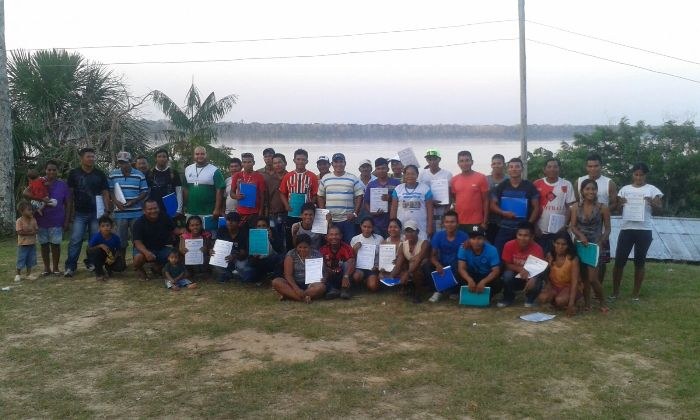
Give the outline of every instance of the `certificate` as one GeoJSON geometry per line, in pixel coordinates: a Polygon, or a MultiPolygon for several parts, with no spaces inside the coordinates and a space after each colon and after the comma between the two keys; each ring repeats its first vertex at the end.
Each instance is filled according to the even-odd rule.
{"type": "Polygon", "coordinates": [[[315,233],[323,234],[327,234],[328,228],[328,221],[326,220],[326,216],[330,211],[327,209],[323,209],[315,208],[315,214],[313,222],[311,231],[315,233]]]}
{"type": "Polygon", "coordinates": [[[643,222],[645,215],[645,201],[644,196],[640,195],[632,195],[626,197],[626,202],[623,207],[622,218],[627,221],[632,221],[643,222]]]}
{"type": "Polygon", "coordinates": [[[295,193],[291,193],[289,196],[290,211],[288,212],[288,216],[293,217],[301,217],[301,208],[306,201],[306,194],[295,193]]]}
{"type": "Polygon", "coordinates": [[[249,244],[249,254],[252,255],[267,256],[269,253],[268,229],[249,229],[249,236],[248,240],[249,244]]]}
{"type": "Polygon", "coordinates": [[[95,196],[96,210],[96,218],[98,218],[99,219],[103,214],[104,216],[105,208],[104,201],[102,195],[97,195],[99,196],[95,196]]]}
{"type": "Polygon", "coordinates": [[[233,246],[233,242],[226,241],[217,239],[214,244],[213,250],[214,252],[210,259],[210,265],[212,265],[226,268],[229,265],[225,258],[231,255],[231,251],[233,246]]]}
{"type": "Polygon", "coordinates": [[[305,265],[305,284],[309,284],[316,283],[322,281],[323,258],[307,258],[304,263],[305,265]]]}
{"type": "Polygon", "coordinates": [[[549,216],[547,231],[549,233],[556,233],[564,227],[565,221],[565,216],[561,214],[551,213],[549,216]]]}
{"type": "MultiPolygon", "coordinates": [[[[538,258],[532,255],[529,255],[526,260],[524,265],[524,269],[529,273],[530,279],[540,274],[545,271],[548,266],[548,262],[544,260],[538,258]]],[[[519,274],[515,278],[521,278],[519,274]]]]}
{"type": "Polygon", "coordinates": [[[439,179],[433,179],[430,183],[430,188],[433,196],[433,200],[439,202],[440,205],[449,205],[449,180],[444,178],[439,179]]]}
{"type": "Polygon", "coordinates": [[[114,185],[114,189],[113,193],[116,201],[117,201],[123,205],[126,204],[126,199],[124,195],[123,191],[119,183],[115,183],[114,185]]]}
{"type": "Polygon", "coordinates": [[[369,209],[370,213],[375,213],[381,211],[388,212],[388,201],[382,199],[382,195],[388,195],[389,189],[385,187],[379,187],[375,188],[370,188],[370,196],[369,209]]]}
{"type": "Polygon", "coordinates": [[[394,262],[396,258],[396,244],[379,244],[379,261],[378,266],[380,270],[382,269],[390,273],[394,268],[394,262]]]}
{"type": "Polygon", "coordinates": [[[371,269],[375,266],[376,249],[377,245],[373,244],[365,244],[363,243],[357,251],[356,260],[356,267],[362,269],[371,269]]]}
{"type": "Polygon", "coordinates": [[[401,162],[404,167],[411,164],[417,167],[421,167],[412,148],[409,147],[401,150],[397,153],[401,162]]]}
{"type": "Polygon", "coordinates": [[[187,250],[184,257],[185,265],[200,265],[204,263],[203,253],[201,249],[204,245],[204,239],[201,238],[197,239],[184,239],[185,247],[187,250]]]}

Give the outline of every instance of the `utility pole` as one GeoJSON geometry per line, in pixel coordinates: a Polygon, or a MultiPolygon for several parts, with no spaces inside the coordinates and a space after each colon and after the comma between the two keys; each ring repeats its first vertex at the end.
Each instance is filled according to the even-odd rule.
{"type": "Polygon", "coordinates": [[[0,235],[4,236],[14,233],[15,208],[14,201],[14,167],[10,104],[7,71],[7,55],[5,45],[5,29],[4,0],[0,0],[0,235]]]}
{"type": "Polygon", "coordinates": [[[523,162],[523,178],[527,179],[527,101],[526,64],[525,41],[525,0],[518,0],[519,32],[519,53],[520,75],[520,123],[521,145],[521,159],[523,162]]]}

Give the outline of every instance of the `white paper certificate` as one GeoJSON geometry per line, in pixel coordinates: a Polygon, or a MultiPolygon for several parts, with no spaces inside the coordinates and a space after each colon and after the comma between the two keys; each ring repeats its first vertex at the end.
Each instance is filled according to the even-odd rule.
{"type": "Polygon", "coordinates": [[[119,183],[115,183],[114,186],[114,191],[113,193],[116,201],[117,201],[123,205],[126,204],[126,200],[122,189],[119,183]]]}
{"type": "Polygon", "coordinates": [[[397,153],[401,162],[404,167],[411,164],[417,167],[421,167],[412,148],[409,147],[401,150],[397,153]]]}
{"type": "Polygon", "coordinates": [[[449,180],[444,178],[430,180],[430,187],[433,197],[433,201],[439,201],[441,205],[445,205],[449,204],[449,180]]]}
{"type": "Polygon", "coordinates": [[[315,209],[315,214],[313,222],[311,231],[315,233],[323,234],[327,234],[328,228],[328,221],[326,220],[326,216],[330,211],[327,209],[320,209],[315,209]]]}
{"type": "Polygon", "coordinates": [[[229,262],[226,262],[225,258],[230,255],[233,246],[233,242],[226,241],[217,239],[214,244],[213,250],[214,252],[210,259],[210,265],[222,267],[227,267],[229,262]]]}
{"type": "Polygon", "coordinates": [[[200,239],[185,239],[185,248],[188,250],[185,254],[184,261],[185,259],[185,265],[200,265],[204,263],[203,253],[201,250],[204,241],[201,237],[200,239]]]}
{"type": "Polygon", "coordinates": [[[356,259],[356,267],[362,269],[372,269],[374,266],[376,254],[376,244],[362,244],[357,252],[356,259]]]}
{"type": "Polygon", "coordinates": [[[551,213],[549,219],[547,230],[548,233],[557,233],[564,226],[565,222],[565,216],[561,214],[551,213]]]}
{"type": "Polygon", "coordinates": [[[385,187],[380,187],[376,188],[370,188],[370,207],[369,211],[372,213],[375,213],[379,211],[388,212],[388,201],[382,200],[382,196],[388,193],[389,189],[385,187]]]}
{"type": "Polygon", "coordinates": [[[394,262],[396,258],[396,244],[380,244],[379,247],[379,262],[378,266],[380,270],[382,269],[390,273],[394,268],[394,262]]]}
{"type": "MultiPolygon", "coordinates": [[[[529,273],[530,279],[544,272],[548,265],[547,261],[540,259],[532,255],[529,255],[526,260],[524,265],[524,269],[529,273]]],[[[521,278],[519,274],[515,278],[521,278]]]]}
{"type": "Polygon", "coordinates": [[[105,208],[104,201],[102,195],[97,195],[99,196],[95,196],[96,210],[96,218],[98,218],[99,219],[103,214],[104,216],[105,208]]]}
{"type": "Polygon", "coordinates": [[[309,284],[316,283],[322,281],[323,258],[307,258],[305,261],[305,284],[309,284]]]}
{"type": "Polygon", "coordinates": [[[632,221],[643,222],[645,214],[645,201],[644,196],[640,195],[633,195],[625,197],[626,201],[623,207],[623,215],[622,213],[623,220],[632,221]]]}

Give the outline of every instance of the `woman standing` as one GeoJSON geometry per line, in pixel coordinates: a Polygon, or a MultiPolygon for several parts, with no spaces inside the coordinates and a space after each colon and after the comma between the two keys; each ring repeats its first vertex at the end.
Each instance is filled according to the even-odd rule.
{"type": "MultiPolygon", "coordinates": [[[[58,267],[60,256],[60,248],[64,229],[68,228],[69,215],[70,191],[65,181],[58,179],[58,163],[52,160],[48,160],[45,165],[45,184],[48,190],[49,198],[56,200],[56,206],[50,206],[48,205],[43,208],[43,214],[36,214],[35,216],[38,226],[38,231],[37,238],[40,245],[41,255],[44,266],[42,276],[46,276],[52,273],[55,275],[62,275],[58,267]]],[[[27,188],[23,192],[24,197],[30,197],[30,193],[27,188]]]]}
{"type": "Polygon", "coordinates": [[[634,246],[634,286],[632,294],[633,301],[638,301],[642,283],[644,279],[646,255],[652,241],[652,225],[651,220],[652,208],[662,208],[661,198],[664,194],[656,187],[645,182],[649,169],[645,163],[637,163],[632,168],[632,184],[624,186],[618,193],[619,202],[623,207],[623,215],[620,233],[618,238],[613,275],[613,293],[610,298],[614,300],[619,296],[619,291],[625,265],[634,246]],[[643,211],[637,208],[639,202],[643,207],[643,211]]]}
{"type": "Polygon", "coordinates": [[[432,193],[428,185],[417,182],[419,171],[415,165],[407,165],[404,170],[404,183],[397,186],[392,193],[391,209],[390,218],[398,218],[405,225],[406,221],[413,220],[418,223],[419,235],[419,239],[428,239],[432,234],[434,229],[433,216],[433,202],[432,193]]]}

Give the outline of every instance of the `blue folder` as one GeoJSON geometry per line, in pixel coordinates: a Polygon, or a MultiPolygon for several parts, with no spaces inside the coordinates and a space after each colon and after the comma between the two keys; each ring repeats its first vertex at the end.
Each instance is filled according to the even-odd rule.
{"type": "Polygon", "coordinates": [[[510,211],[514,213],[517,218],[527,218],[528,201],[526,198],[508,197],[502,197],[501,200],[500,206],[503,211],[510,211]]]}
{"type": "Polygon", "coordinates": [[[211,215],[208,215],[203,217],[203,229],[207,231],[212,231],[217,229],[217,223],[211,215]]]}
{"type": "Polygon", "coordinates": [[[226,218],[222,216],[220,216],[218,222],[218,227],[221,228],[226,228],[226,218]]]}
{"type": "Polygon", "coordinates": [[[177,211],[178,204],[176,194],[172,193],[162,197],[162,199],[166,212],[170,218],[174,217],[177,211]]]}
{"type": "Polygon", "coordinates": [[[238,205],[244,207],[255,208],[256,206],[257,187],[255,184],[241,183],[239,185],[239,193],[244,195],[244,197],[238,201],[238,205]]]}
{"type": "Polygon", "coordinates": [[[306,194],[295,193],[291,193],[289,196],[290,211],[288,212],[288,216],[293,217],[301,217],[301,208],[306,201],[306,194]]]}
{"type": "Polygon", "coordinates": [[[250,229],[249,232],[248,242],[249,244],[249,255],[267,256],[269,253],[268,229],[250,229]]]}
{"type": "Polygon", "coordinates": [[[469,290],[468,286],[461,286],[460,290],[459,303],[461,305],[484,307],[489,306],[490,302],[490,287],[485,287],[483,293],[474,293],[469,290]]]}
{"type": "Polygon", "coordinates": [[[386,285],[387,286],[392,287],[397,285],[400,284],[400,279],[398,278],[384,278],[380,280],[381,283],[386,285]]]}
{"type": "Polygon", "coordinates": [[[438,292],[441,292],[451,288],[457,285],[457,282],[453,273],[451,266],[446,266],[443,271],[443,275],[439,275],[437,271],[433,271],[431,274],[434,282],[435,288],[438,292]]]}

